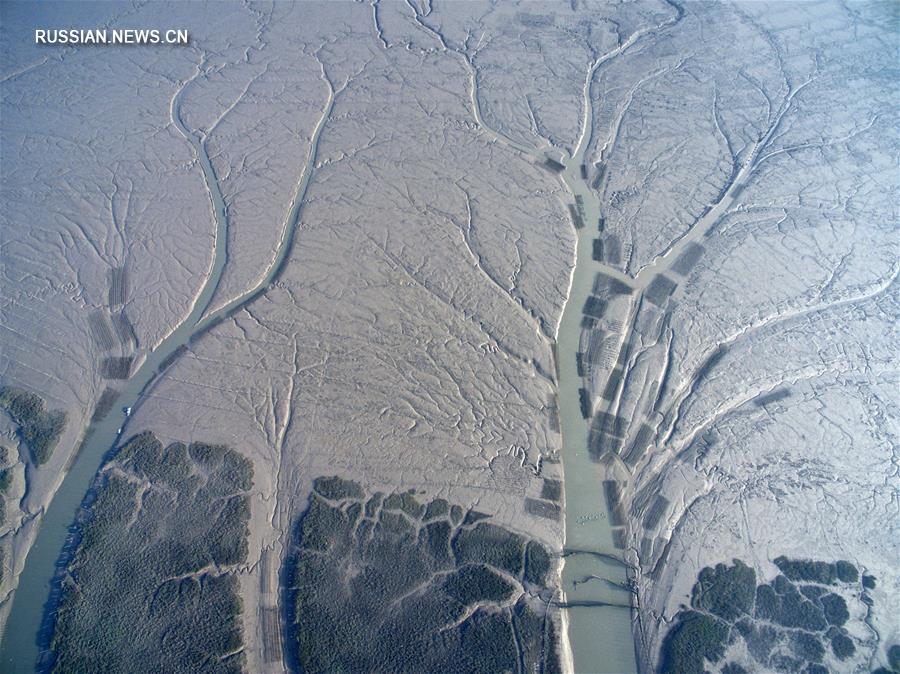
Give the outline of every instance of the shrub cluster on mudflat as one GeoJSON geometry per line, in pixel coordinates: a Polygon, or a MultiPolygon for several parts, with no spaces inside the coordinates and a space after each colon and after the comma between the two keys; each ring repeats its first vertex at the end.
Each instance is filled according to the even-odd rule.
{"type": "Polygon", "coordinates": [[[838,665],[855,655],[858,645],[845,627],[850,617],[845,596],[859,597],[863,601],[869,600],[865,590],[875,581],[860,582],[859,570],[851,562],[841,561],[832,563],[810,560],[795,560],[779,557],[774,562],[782,573],[769,583],[757,583],[755,571],[739,560],[702,569],[693,588],[690,608],[680,612],[663,642],[660,660],[660,672],[682,674],[701,673],[707,670],[709,663],[720,664],[721,671],[733,674],[749,671],[767,671],[821,674],[828,671],[827,664],[838,665]],[[747,656],[737,661],[729,661],[728,650],[738,641],[743,640],[747,656]]]}
{"type": "Polygon", "coordinates": [[[547,609],[554,590],[550,587],[551,556],[543,546],[489,522],[486,514],[470,511],[464,518],[462,509],[440,498],[422,505],[412,492],[367,496],[359,484],[333,477],[317,479],[308,508],[297,524],[294,550],[287,560],[287,598],[291,607],[294,656],[302,671],[487,672],[519,671],[558,672],[559,665],[555,627],[547,609]]]}
{"type": "Polygon", "coordinates": [[[7,412],[18,427],[18,433],[30,451],[34,462],[39,465],[46,463],[49,459],[65,425],[66,414],[60,410],[48,411],[44,400],[39,396],[16,387],[4,386],[0,388],[0,406],[7,412]]]}
{"type": "Polygon", "coordinates": [[[232,449],[221,446],[173,443],[166,448],[149,432],[130,439],[100,473],[94,488],[96,498],[80,528],[80,540],[65,578],[52,643],[56,672],[240,672],[242,664],[240,610],[236,579],[227,572],[228,567],[246,561],[252,465],[232,449]]]}

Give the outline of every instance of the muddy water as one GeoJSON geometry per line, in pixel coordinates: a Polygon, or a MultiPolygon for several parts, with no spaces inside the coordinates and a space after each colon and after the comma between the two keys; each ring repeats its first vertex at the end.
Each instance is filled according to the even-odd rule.
{"type": "Polygon", "coordinates": [[[145,359],[138,369],[121,389],[111,411],[102,419],[91,423],[75,458],[40,522],[37,536],[29,552],[12,601],[11,611],[0,648],[0,673],[33,672],[37,663],[46,664],[49,654],[40,647],[46,647],[52,622],[45,612],[45,606],[55,607],[55,597],[50,595],[54,579],[68,558],[67,541],[74,528],[74,519],[106,455],[118,443],[127,421],[126,408],[136,408],[151,383],[188,344],[192,338],[262,293],[277,279],[289,252],[314,163],[321,131],[331,113],[333,94],[329,95],[327,104],[313,135],[309,154],[285,220],[284,233],[273,261],[260,281],[250,290],[204,318],[225,266],[226,258],[227,224],[226,209],[213,168],[201,140],[185,127],[178,112],[180,93],[172,99],[172,120],[194,149],[204,176],[215,216],[216,235],[212,261],[207,277],[188,315],[145,359]]]}
{"type": "Polygon", "coordinates": [[[580,153],[567,162],[563,178],[573,194],[584,198],[585,228],[578,232],[577,256],[570,292],[558,332],[559,404],[562,435],[566,518],[566,555],[563,573],[563,588],[567,609],[569,641],[576,672],[631,672],[636,670],[629,593],[612,584],[627,582],[626,568],[614,558],[621,558],[621,552],[615,549],[603,494],[601,466],[590,457],[587,446],[588,422],[582,416],[579,395],[582,380],[577,373],[576,360],[581,332],[582,309],[591,289],[595,273],[602,268],[592,260],[592,242],[598,232],[597,225],[600,215],[599,203],[580,176],[580,153]]]}
{"type": "Polygon", "coordinates": [[[581,176],[581,165],[590,142],[592,111],[590,84],[596,64],[589,74],[584,89],[584,114],[581,138],[561,177],[573,198],[580,197],[583,204],[584,227],[577,231],[576,256],[570,290],[557,335],[558,394],[562,436],[566,521],[566,554],[562,577],[569,645],[575,671],[581,673],[615,672],[622,673],[637,671],[631,617],[630,593],[620,587],[628,578],[620,553],[615,547],[602,489],[603,474],[601,466],[590,457],[588,450],[588,422],[582,415],[579,394],[583,379],[578,376],[576,360],[581,332],[582,309],[591,291],[595,274],[599,271],[611,272],[592,259],[593,240],[598,236],[601,206],[598,198],[581,176]]]}

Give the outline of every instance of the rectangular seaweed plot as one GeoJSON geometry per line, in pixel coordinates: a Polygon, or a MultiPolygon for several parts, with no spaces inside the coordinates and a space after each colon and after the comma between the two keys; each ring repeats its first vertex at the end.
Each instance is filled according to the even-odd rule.
{"type": "Polygon", "coordinates": [[[545,478],[542,485],[541,498],[552,501],[560,501],[562,494],[562,485],[561,481],[553,479],[545,478]]]}
{"type": "Polygon", "coordinates": [[[613,529],[612,533],[613,537],[613,546],[620,550],[624,550],[626,546],[626,529],[623,527],[613,529]]]}
{"type": "Polygon", "coordinates": [[[95,345],[102,351],[111,351],[115,345],[115,341],[109,319],[105,313],[99,310],[94,310],[88,317],[89,328],[91,336],[95,345]]]}
{"type": "Polygon", "coordinates": [[[590,415],[591,406],[590,393],[583,387],[579,389],[579,397],[580,407],[583,418],[587,419],[590,415]]]}
{"type": "Polygon", "coordinates": [[[593,364],[602,364],[610,342],[615,341],[609,339],[608,334],[604,331],[599,329],[595,329],[590,332],[588,339],[588,345],[587,352],[584,357],[587,362],[593,364]]]}
{"type": "Polygon", "coordinates": [[[620,280],[599,271],[595,276],[593,287],[593,293],[597,295],[608,297],[620,295],[630,295],[632,292],[632,288],[620,280]]]}
{"type": "Polygon", "coordinates": [[[647,561],[652,553],[653,547],[653,539],[645,536],[641,541],[639,551],[639,555],[642,563],[647,561]]]}
{"type": "Polygon", "coordinates": [[[108,279],[109,286],[108,295],[108,300],[110,307],[116,307],[125,304],[127,290],[126,281],[126,275],[124,267],[117,267],[109,270],[108,279]]]}
{"type": "Polygon", "coordinates": [[[552,395],[547,405],[550,430],[555,433],[560,433],[560,422],[557,398],[552,395]]]}
{"type": "Polygon", "coordinates": [[[605,165],[599,163],[596,164],[597,172],[594,179],[592,183],[592,189],[597,190],[600,186],[605,173],[606,168],[605,165]]]}
{"type": "Polygon", "coordinates": [[[614,526],[621,526],[625,524],[625,519],[621,504],[621,494],[619,485],[616,481],[610,480],[603,480],[603,487],[610,523],[614,526]]]}
{"type": "Polygon", "coordinates": [[[659,307],[663,307],[677,288],[677,283],[662,274],[658,274],[650,283],[644,293],[644,297],[653,304],[659,307]]]}
{"type": "Polygon", "coordinates": [[[703,246],[694,242],[690,242],[681,253],[672,266],[672,270],[676,273],[682,276],[687,276],[700,259],[705,251],[703,246]]]}
{"type": "Polygon", "coordinates": [[[620,381],[622,377],[623,372],[622,368],[617,366],[613,369],[601,394],[601,398],[604,400],[610,401],[614,399],[620,381]]]}
{"type": "Polygon", "coordinates": [[[603,433],[620,438],[624,437],[628,422],[625,417],[602,412],[598,412],[592,419],[591,427],[591,431],[596,432],[603,433]]]}
{"type": "Polygon", "coordinates": [[[565,170],[565,165],[558,161],[554,159],[547,157],[543,163],[544,167],[554,173],[559,173],[565,170]]]}
{"type": "Polygon", "coordinates": [[[572,218],[573,224],[576,229],[581,229],[585,226],[583,220],[580,215],[575,206],[570,204],[568,208],[569,209],[570,217],[572,218]]]}
{"type": "Polygon", "coordinates": [[[653,428],[644,422],[640,427],[634,439],[627,452],[623,454],[623,459],[628,466],[633,468],[644,454],[651,441],[653,433],[653,428]]]}
{"type": "Polygon", "coordinates": [[[525,510],[528,514],[556,521],[560,520],[560,508],[558,504],[527,497],[525,498],[525,510]]]}
{"type": "Polygon", "coordinates": [[[592,258],[594,261],[603,262],[603,244],[602,239],[598,238],[593,240],[592,247],[592,258]]]}
{"type": "Polygon", "coordinates": [[[92,417],[92,421],[97,421],[105,417],[111,410],[118,396],[118,391],[110,387],[106,387],[102,393],[94,409],[92,417]]]}
{"type": "Polygon", "coordinates": [[[607,302],[597,296],[592,295],[588,297],[583,308],[583,314],[598,319],[603,317],[607,307],[607,302]]]}
{"type": "Polygon", "coordinates": [[[114,327],[120,343],[124,346],[137,347],[137,339],[133,327],[126,313],[124,307],[120,312],[113,314],[112,318],[114,327]]]}
{"type": "Polygon", "coordinates": [[[282,650],[280,621],[278,608],[274,607],[261,607],[260,612],[260,619],[262,630],[262,641],[263,661],[266,663],[272,663],[280,660],[282,650]]]}
{"type": "Polygon", "coordinates": [[[656,527],[666,510],[669,504],[668,499],[661,495],[658,494],[652,505],[646,513],[644,519],[644,525],[646,529],[651,530],[656,527]]]}
{"type": "Polygon", "coordinates": [[[790,391],[787,387],[783,387],[766,394],[758,396],[754,401],[755,405],[759,407],[764,407],[765,405],[780,401],[790,396],[790,391]]]}
{"type": "Polygon", "coordinates": [[[727,353],[728,347],[723,345],[719,345],[700,367],[695,377],[695,382],[699,382],[707,377],[709,374],[724,357],[727,353]]]}
{"type": "Polygon", "coordinates": [[[622,256],[621,253],[621,247],[618,237],[611,235],[607,235],[604,242],[604,246],[606,258],[606,262],[613,265],[617,265],[621,263],[622,256]]]}
{"type": "Polygon", "coordinates": [[[130,375],[133,357],[109,357],[102,360],[100,369],[101,375],[104,379],[118,379],[120,380],[127,379],[130,375]]]}
{"type": "Polygon", "coordinates": [[[588,436],[588,446],[590,455],[594,460],[598,459],[608,452],[615,454],[619,451],[622,439],[616,436],[601,432],[591,431],[588,436]]]}

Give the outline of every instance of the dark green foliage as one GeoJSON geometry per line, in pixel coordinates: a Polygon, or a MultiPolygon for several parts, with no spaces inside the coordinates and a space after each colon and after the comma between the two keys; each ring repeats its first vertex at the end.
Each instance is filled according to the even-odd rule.
{"type": "Polygon", "coordinates": [[[416,498],[413,491],[411,490],[401,493],[394,493],[387,496],[384,500],[382,507],[387,510],[399,510],[404,512],[412,518],[417,519],[421,517],[425,511],[425,507],[420,504],[416,498]]]}
{"type": "Polygon", "coordinates": [[[771,652],[782,640],[781,633],[770,625],[762,624],[757,626],[750,620],[744,619],[735,624],[738,633],[744,638],[749,653],[760,663],[767,663],[771,652]]]}
{"type": "Polygon", "coordinates": [[[677,624],[668,633],[663,643],[661,661],[661,671],[668,674],[701,674],[705,671],[704,661],[718,662],[724,655],[729,630],[727,625],[714,617],[693,611],[679,613],[677,624]]]}
{"type": "Polygon", "coordinates": [[[65,425],[66,419],[65,413],[59,410],[47,411],[45,401],[36,395],[15,387],[5,386],[0,389],[0,406],[7,411],[13,421],[18,427],[18,433],[31,452],[34,461],[38,466],[46,463],[49,459],[65,425]]]}
{"type": "Polygon", "coordinates": [[[454,524],[458,524],[462,520],[463,514],[463,509],[459,506],[455,504],[451,506],[450,515],[451,522],[454,524]]]}
{"type": "Polygon", "coordinates": [[[449,565],[452,559],[451,555],[450,544],[451,525],[445,520],[431,522],[420,530],[420,544],[436,561],[442,565],[449,565]]]}
{"type": "Polygon", "coordinates": [[[791,560],[781,555],[773,561],[788,579],[818,583],[827,585],[832,584],[837,580],[837,574],[836,565],[821,561],[807,560],[791,560]]]}
{"type": "Polygon", "coordinates": [[[835,565],[836,573],[839,580],[846,583],[854,583],[858,581],[859,575],[857,568],[849,562],[842,560],[838,560],[835,565]]]}
{"type": "MultiPolygon", "coordinates": [[[[850,618],[846,600],[828,587],[842,583],[856,583],[860,573],[851,563],[840,561],[832,564],[810,560],[790,560],[781,556],[774,561],[782,573],[769,582],[755,586],[755,572],[737,559],[731,567],[721,564],[701,570],[692,592],[691,610],[681,611],[665,638],[661,655],[662,671],[703,671],[703,659],[713,662],[735,639],[742,640],[748,654],[763,671],[821,673],[829,671],[822,663],[829,648],[840,661],[856,654],[857,645],[843,626],[850,618]]],[[[727,662],[719,670],[728,674],[739,674],[746,670],[736,662],[727,662]]],[[[865,603],[866,595],[864,591],[859,598],[865,603]]],[[[861,576],[865,586],[867,576],[861,576]]],[[[900,661],[900,646],[896,655],[900,661]]]]}
{"type": "Polygon", "coordinates": [[[349,498],[360,499],[363,494],[362,489],[357,483],[337,477],[320,477],[315,480],[314,485],[314,490],[322,496],[331,500],[339,500],[349,498]]]}
{"type": "Polygon", "coordinates": [[[472,528],[460,530],[453,541],[453,551],[459,564],[483,562],[488,563],[517,577],[522,573],[524,546],[524,539],[521,537],[493,524],[481,523],[472,528]]]}
{"type": "Polygon", "coordinates": [[[526,550],[524,580],[529,583],[542,586],[547,584],[547,575],[551,567],[551,561],[550,556],[546,549],[541,545],[533,541],[527,543],[526,550]]]}
{"type": "Polygon", "coordinates": [[[498,603],[508,599],[514,592],[514,586],[490,568],[484,565],[466,565],[448,576],[442,587],[443,591],[452,598],[462,604],[469,605],[477,602],[486,601],[498,603]]]}
{"type": "Polygon", "coordinates": [[[370,518],[374,517],[381,505],[383,496],[380,492],[376,492],[366,503],[365,510],[366,517],[370,518]]]}
{"type": "Polygon", "coordinates": [[[798,628],[814,631],[824,630],[826,626],[825,618],[822,610],[801,595],[799,591],[791,585],[783,594],[778,594],[771,585],[761,585],[757,588],[756,601],[756,617],[764,620],[768,620],[787,627],[798,628]]]}
{"type": "Polygon", "coordinates": [[[895,672],[900,670],[900,645],[896,644],[890,646],[888,650],[888,659],[889,665],[895,672]]]}
{"type": "Polygon", "coordinates": [[[801,593],[807,598],[816,603],[823,594],[827,593],[827,589],[818,585],[803,585],[799,587],[801,593]]]}
{"type": "Polygon", "coordinates": [[[543,499],[554,501],[559,501],[562,495],[562,483],[558,480],[544,479],[542,486],[541,497],[543,499]]]}
{"type": "Polygon", "coordinates": [[[821,662],[824,655],[825,650],[817,636],[803,631],[797,631],[793,633],[791,644],[792,648],[796,656],[809,662],[821,662]]]}
{"type": "Polygon", "coordinates": [[[488,514],[474,510],[471,510],[467,512],[463,523],[467,525],[473,524],[477,522],[482,520],[489,519],[490,516],[488,514]]]}
{"type": "MultiPolygon", "coordinates": [[[[555,635],[546,616],[546,606],[533,597],[523,593],[513,607],[500,607],[513,599],[520,588],[504,571],[521,579],[525,542],[521,537],[486,522],[456,531],[464,512],[439,498],[425,507],[413,498],[413,491],[387,496],[380,512],[362,492],[353,502],[333,503],[315,492],[296,529],[296,547],[286,562],[289,581],[288,600],[293,609],[292,642],[301,671],[368,672],[482,672],[517,671],[520,653],[527,670],[559,671],[555,635]],[[445,518],[457,509],[455,523],[445,518]]],[[[540,546],[532,551],[536,566],[550,557],[540,546]]],[[[547,594],[542,584],[533,590],[547,594]]]]}
{"type": "Polygon", "coordinates": [[[831,593],[821,597],[821,601],[825,617],[828,623],[839,627],[844,625],[849,618],[849,614],[845,600],[841,596],[831,593]]]}
{"type": "Polygon", "coordinates": [[[870,589],[874,589],[876,586],[876,577],[872,575],[862,575],[862,584],[864,588],[870,589]]]}
{"type": "Polygon", "coordinates": [[[831,637],[831,645],[833,653],[838,659],[843,660],[853,655],[856,650],[854,643],[847,635],[838,632],[831,637]]]}
{"type": "Polygon", "coordinates": [[[411,517],[416,519],[421,518],[425,511],[425,507],[414,497],[414,492],[410,490],[400,495],[401,501],[400,509],[411,517]]]}
{"type": "Polygon", "coordinates": [[[692,607],[704,610],[730,622],[742,615],[752,613],[756,587],[755,571],[739,560],[733,560],[733,565],[717,564],[715,568],[705,568],[700,572],[692,594],[692,607]]]}
{"type": "Polygon", "coordinates": [[[770,661],[771,666],[775,671],[782,672],[786,674],[793,674],[800,671],[803,665],[803,661],[781,653],[773,655],[770,661]]]}
{"type": "Polygon", "coordinates": [[[450,508],[450,504],[444,499],[439,498],[432,501],[427,505],[424,517],[425,521],[439,517],[446,517],[450,508]]]}
{"type": "Polygon", "coordinates": [[[236,578],[220,574],[219,567],[243,563],[247,556],[248,496],[250,462],[224,447],[175,443],[164,448],[150,432],[133,437],[111,462],[115,469],[105,471],[96,489],[98,495],[90,510],[90,517],[81,527],[82,536],[64,584],[52,645],[57,657],[54,672],[241,672],[241,655],[231,655],[241,648],[240,604],[236,578]]]}
{"type": "Polygon", "coordinates": [[[792,593],[794,586],[785,576],[779,575],[772,581],[771,585],[779,595],[786,595],[792,593]]]}

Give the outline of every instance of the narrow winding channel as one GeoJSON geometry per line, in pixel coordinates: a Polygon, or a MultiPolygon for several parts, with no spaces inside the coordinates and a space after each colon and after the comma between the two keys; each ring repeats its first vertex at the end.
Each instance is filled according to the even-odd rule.
{"type": "Polygon", "coordinates": [[[335,93],[330,81],[328,98],[323,112],[313,132],[307,159],[285,218],[282,236],[275,256],[265,274],[255,286],[204,318],[225,267],[227,255],[227,212],[218,181],[201,138],[186,128],[180,116],[180,98],[190,80],[172,98],[171,120],[193,148],[204,176],[215,216],[216,233],[212,262],[205,281],[188,314],[149,354],[119,392],[112,409],[105,417],[90,424],[75,457],[42,518],[36,538],[28,553],[12,602],[11,610],[0,648],[0,670],[5,673],[22,674],[45,668],[53,656],[47,649],[53,626],[59,578],[71,556],[75,517],[108,453],[117,445],[127,422],[126,408],[136,408],[157,377],[184,351],[192,340],[266,291],[279,275],[289,254],[314,165],[321,132],[331,114],[335,93]]]}

